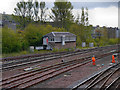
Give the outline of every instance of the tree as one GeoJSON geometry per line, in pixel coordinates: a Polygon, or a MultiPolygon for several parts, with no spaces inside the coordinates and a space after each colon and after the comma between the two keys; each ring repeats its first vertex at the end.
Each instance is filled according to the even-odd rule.
{"type": "Polygon", "coordinates": [[[77,14],[77,19],[76,17],[75,23],[79,25],[80,23],[80,16],[81,15],[77,14]]]}
{"type": "Polygon", "coordinates": [[[74,34],[77,35],[77,45],[83,44],[81,43],[83,42],[87,42],[88,43],[93,41],[92,36],[91,38],[91,33],[92,27],[90,26],[85,26],[81,24],[82,25],[74,24],[70,26],[70,30],[69,31],[74,34]]]}
{"type": "Polygon", "coordinates": [[[27,3],[27,16],[30,23],[31,21],[32,19],[33,21],[33,9],[32,11],[33,5],[32,0],[29,0],[27,3]]]}
{"type": "MultiPolygon", "coordinates": [[[[104,43],[102,39],[103,35],[103,29],[101,27],[97,27],[95,30],[95,36],[96,34],[95,39],[95,41],[98,47],[101,45],[101,42],[104,43]]],[[[103,38],[104,40],[106,39],[104,38],[103,38]]]]}
{"type": "MultiPolygon", "coordinates": [[[[0,58],[2,54],[2,29],[0,29],[0,58]]],[[[1,19],[1,17],[0,18],[1,19]]],[[[1,16],[1,15],[0,15],[1,16]]]]}
{"type": "Polygon", "coordinates": [[[36,46],[41,45],[41,40],[43,35],[42,35],[40,31],[42,29],[37,27],[37,26],[29,24],[25,29],[24,34],[24,38],[27,42],[28,40],[29,45],[32,46],[36,46]]]}
{"type": "Polygon", "coordinates": [[[54,31],[60,32],[61,31],[65,31],[65,30],[61,28],[57,28],[53,27],[50,25],[42,25],[30,24],[25,28],[24,35],[24,40],[26,40],[29,44],[30,45],[34,46],[38,46],[42,45],[42,37],[47,34],[51,32],[56,32],[54,31]]]}
{"type": "Polygon", "coordinates": [[[22,44],[19,37],[17,37],[17,34],[12,30],[6,27],[5,26],[2,30],[2,53],[7,53],[18,52],[22,50],[21,46],[22,47],[21,43],[22,44]]]}
{"type": "Polygon", "coordinates": [[[39,19],[38,12],[39,14],[39,4],[37,0],[34,2],[34,7],[33,5],[34,11],[34,17],[35,21],[38,21],[39,19]]]}
{"type": "Polygon", "coordinates": [[[40,13],[41,11],[40,16],[40,21],[43,22],[44,22],[43,15],[45,19],[46,15],[45,17],[45,10],[46,12],[47,8],[45,8],[45,2],[40,2],[40,13]]]}
{"type": "Polygon", "coordinates": [[[71,12],[71,11],[73,8],[72,4],[66,0],[64,0],[61,2],[58,1],[60,0],[56,0],[54,3],[54,7],[51,9],[53,14],[55,15],[51,15],[50,18],[56,23],[58,27],[62,27],[68,29],[68,27],[70,26],[70,22],[71,24],[73,20],[73,16],[71,12]]]}
{"type": "Polygon", "coordinates": [[[85,18],[84,7],[82,7],[82,11],[81,18],[81,24],[84,25],[85,25],[85,18]]]}
{"type": "Polygon", "coordinates": [[[82,9],[81,20],[81,24],[87,26],[89,25],[88,14],[88,8],[86,6],[86,12],[83,6],[82,8],[81,11],[82,9]]]}
{"type": "Polygon", "coordinates": [[[88,26],[89,25],[88,16],[88,8],[86,6],[85,18],[85,25],[88,26]]]}
{"type": "Polygon", "coordinates": [[[27,10],[27,3],[23,0],[22,2],[18,2],[17,5],[16,9],[15,7],[14,10],[15,15],[13,15],[14,19],[18,22],[20,27],[23,28],[25,28],[27,22],[26,18],[27,20],[26,16],[27,10]]]}

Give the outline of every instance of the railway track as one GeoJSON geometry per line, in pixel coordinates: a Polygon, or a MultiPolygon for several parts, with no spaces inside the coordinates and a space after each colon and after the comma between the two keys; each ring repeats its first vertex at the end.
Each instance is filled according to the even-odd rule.
{"type": "MultiPolygon", "coordinates": [[[[100,52],[104,51],[104,52],[108,51],[115,50],[115,51],[112,52],[116,52],[116,48],[116,47],[111,46],[109,47],[99,47],[99,49],[94,48],[90,49],[80,50],[72,52],[66,52],[58,53],[50,55],[49,54],[45,56],[46,55],[43,55],[39,56],[39,55],[35,57],[36,56],[32,57],[25,58],[21,60],[15,60],[17,61],[13,60],[12,60],[7,63],[3,63],[2,65],[2,69],[1,67],[0,69],[4,70],[13,69],[13,68],[21,66],[30,64],[37,63],[50,60],[61,58],[67,57],[75,55],[78,55],[91,52],[94,51],[92,52],[99,51],[99,52],[102,51],[100,52]]],[[[7,62],[9,60],[5,61],[7,62]]]]}
{"type": "Polygon", "coordinates": [[[120,90],[120,76],[119,76],[113,80],[114,81],[110,83],[105,89],[106,90],[112,90],[117,89],[115,90],[120,90]]]}
{"type": "MultiPolygon", "coordinates": [[[[91,62],[91,57],[84,57],[76,59],[66,62],[62,63],[62,62],[58,64],[51,65],[47,67],[41,68],[34,70],[22,73],[11,77],[6,78],[0,82],[2,82],[2,85],[0,85],[3,88],[11,89],[16,88],[27,88],[31,86],[44,81],[53,77],[55,77],[55,76],[70,70],[72,69],[80,66],[91,62]]],[[[111,53],[107,54],[109,53],[101,55],[98,57],[96,58],[99,59],[110,54],[111,53]]]]}
{"type": "Polygon", "coordinates": [[[85,90],[95,90],[93,89],[102,90],[114,90],[120,88],[120,63],[116,65],[110,67],[105,70],[102,71],[98,73],[93,76],[92,76],[88,79],[80,83],[72,88],[72,90],[76,90],[81,88],[85,90]]]}
{"type": "Polygon", "coordinates": [[[117,49],[116,47],[118,47],[118,45],[113,45],[113,46],[99,47],[98,47],[87,49],[78,50],[73,52],[62,52],[52,53],[42,54],[38,54],[28,55],[17,57],[13,57],[3,58],[2,61],[4,63],[12,62],[16,63],[24,61],[27,59],[32,59],[30,60],[35,59],[39,59],[48,57],[57,56],[68,54],[75,53],[77,54],[77,51],[79,55],[80,52],[89,51],[97,50],[98,49],[99,50],[112,48],[116,48],[117,49]],[[22,61],[22,59],[23,59],[23,60],[22,61]]]}
{"type": "MultiPolygon", "coordinates": [[[[22,58],[28,58],[28,57],[47,56],[47,55],[53,54],[54,55],[55,54],[69,53],[69,52],[73,52],[73,51],[69,51],[69,52],[55,52],[55,53],[45,53],[45,54],[31,54],[31,55],[24,55],[22,57],[21,56],[18,56],[18,57],[7,57],[7,58],[3,58],[2,61],[9,61],[9,60],[13,60],[13,59],[22,59],[22,58]]],[[[118,46],[120,46],[120,44],[117,44],[117,45],[104,46],[104,47],[94,47],[94,48],[90,48],[90,49],[80,49],[80,50],[77,50],[78,51],[94,50],[94,49],[114,48],[114,47],[117,47],[118,48],[118,46]]],[[[76,52],[76,51],[75,52],[76,52]]]]}

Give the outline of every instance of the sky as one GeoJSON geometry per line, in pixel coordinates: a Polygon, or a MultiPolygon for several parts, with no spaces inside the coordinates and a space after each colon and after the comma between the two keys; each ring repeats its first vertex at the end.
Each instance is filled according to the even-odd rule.
{"type": "MultiPolygon", "coordinates": [[[[77,16],[79,13],[81,16],[81,7],[88,7],[89,11],[88,13],[89,15],[89,23],[93,25],[94,26],[98,25],[101,26],[114,27],[118,27],[118,1],[120,0],[69,0],[72,4],[74,8],[73,11],[72,10],[74,16],[77,16]]],[[[14,8],[16,7],[16,3],[22,0],[2,0],[2,2],[0,4],[0,13],[6,12],[4,13],[9,14],[13,14],[14,8]]],[[[51,8],[55,5],[52,3],[56,0],[37,0],[39,1],[43,1],[47,2],[46,5],[46,7],[51,8]]],[[[29,0],[24,0],[27,1],[29,0]]],[[[34,1],[36,0],[32,0],[34,1]]]]}

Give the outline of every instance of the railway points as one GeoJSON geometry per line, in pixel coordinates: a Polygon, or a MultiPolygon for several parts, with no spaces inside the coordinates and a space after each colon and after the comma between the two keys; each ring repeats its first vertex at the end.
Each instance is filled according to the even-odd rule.
{"type": "MultiPolygon", "coordinates": [[[[28,56],[22,58],[24,60],[21,60],[21,58],[18,58],[19,59],[15,61],[14,59],[12,60],[9,61],[9,60],[3,59],[3,61],[2,70],[7,69],[14,68],[20,66],[27,65],[33,63],[31,64],[45,61],[56,59],[62,57],[63,58],[75,55],[83,54],[87,53],[91,51],[96,51],[97,49],[95,48],[91,48],[93,49],[87,49],[79,51],[80,50],[73,52],[63,52],[55,54],[49,54],[45,55],[47,54],[40,55],[30,56],[32,57],[28,56]],[[6,63],[6,61],[8,61],[10,62],[8,62],[6,63]]],[[[116,51],[117,50],[112,49],[114,50],[111,49],[113,47],[110,48],[112,52],[112,53],[116,51]]],[[[104,50],[104,49],[100,47],[101,48],[98,48],[98,51],[103,50],[104,50]]],[[[108,49],[104,47],[106,50],[108,49]]],[[[104,53],[106,53],[105,50],[104,53]]],[[[109,49],[108,50],[109,52],[109,49]]]]}
{"type": "Polygon", "coordinates": [[[108,58],[110,59],[111,57],[109,56],[107,57],[106,57],[103,59],[102,60],[107,60],[104,62],[104,66],[102,66],[103,62],[102,62],[100,58],[99,61],[96,61],[96,66],[93,66],[91,61],[91,63],[90,63],[77,68],[69,71],[55,78],[42,83],[34,86],[31,88],[72,88],[67,86],[69,86],[73,84],[74,83],[76,83],[76,81],[81,80],[82,83],[82,78],[83,80],[86,76],[87,77],[93,73],[96,73],[97,71],[100,72],[101,70],[113,65],[115,64],[110,65],[108,64],[112,61],[106,59],[108,58]],[[57,83],[58,81],[59,83],[59,84],[57,83]]]}
{"type": "MultiPolygon", "coordinates": [[[[11,76],[7,76],[3,78],[1,86],[3,86],[3,88],[31,88],[29,87],[38,88],[49,88],[53,87],[58,88],[66,88],[71,84],[76,81],[80,78],[82,78],[86,77],[92,73],[95,73],[96,71],[100,71],[104,68],[106,68],[109,66],[113,66],[114,64],[110,64],[112,60],[111,58],[113,54],[119,53],[117,51],[117,47],[110,46],[109,48],[107,47],[103,47],[91,49],[78,51],[69,53],[68,52],[61,55],[59,53],[52,55],[45,56],[47,57],[41,60],[45,60],[44,61],[38,63],[40,57],[35,57],[38,59],[32,59],[32,56],[30,62],[36,62],[37,62],[37,64],[35,63],[29,67],[30,66],[24,67],[26,66],[21,66],[25,68],[22,69],[21,67],[15,67],[11,70],[5,71],[4,70],[3,75],[8,73],[7,72],[13,71],[15,74],[14,70],[20,70],[21,68],[21,72],[16,72],[16,75],[11,74],[11,76]],[[94,67],[91,63],[93,62],[91,60],[93,55],[94,54],[96,58],[96,64],[94,67]],[[60,85],[57,86],[56,83],[58,81],[60,85]],[[64,63],[60,61],[64,59],[64,63]],[[54,83],[55,85],[53,86],[50,84],[54,83]],[[48,62],[52,62],[51,64],[49,63],[48,65],[48,62]],[[62,84],[64,80],[64,85],[62,84]],[[43,66],[41,65],[44,64],[43,66]],[[46,66],[45,64],[46,62],[46,66]],[[85,74],[86,72],[86,76],[85,74]],[[57,79],[54,79],[55,78],[57,79]]],[[[115,63],[119,63],[118,59],[115,63]]],[[[29,63],[29,62],[25,62],[25,63],[29,63]]],[[[119,86],[120,85],[116,86],[119,87],[119,86]]],[[[11,63],[10,61],[9,63],[11,63]]],[[[20,64],[19,62],[18,64],[20,64]]]]}
{"type": "Polygon", "coordinates": [[[117,87],[113,86],[115,87],[112,87],[112,84],[116,82],[119,78],[120,72],[120,66],[119,68],[120,64],[116,64],[114,65],[113,65],[105,69],[104,69],[101,71],[92,75],[88,78],[81,82],[73,86],[71,86],[72,90],[80,89],[81,88],[82,89],[83,88],[87,90],[91,90],[96,88],[97,90],[97,88],[103,90],[108,90],[108,87],[110,90],[111,87],[115,89],[117,87]]]}

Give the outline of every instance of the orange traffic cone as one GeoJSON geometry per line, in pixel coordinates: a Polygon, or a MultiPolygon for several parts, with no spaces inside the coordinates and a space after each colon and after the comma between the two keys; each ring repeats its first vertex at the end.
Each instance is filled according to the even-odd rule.
{"type": "Polygon", "coordinates": [[[115,63],[115,58],[113,54],[112,57],[112,63],[115,63]]]}
{"type": "Polygon", "coordinates": [[[92,59],[93,65],[96,65],[95,61],[95,57],[93,55],[92,59]]]}

